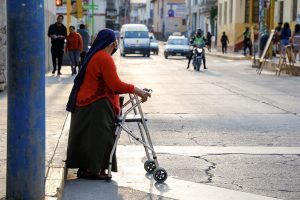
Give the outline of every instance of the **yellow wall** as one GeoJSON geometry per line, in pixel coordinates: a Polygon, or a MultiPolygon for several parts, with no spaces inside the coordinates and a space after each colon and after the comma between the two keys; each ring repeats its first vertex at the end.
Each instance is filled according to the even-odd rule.
{"type": "MultiPolygon", "coordinates": [[[[221,47],[220,39],[224,30],[229,39],[229,49],[232,50],[236,47],[236,45],[243,41],[243,33],[246,26],[249,26],[249,24],[244,23],[245,19],[245,0],[233,0],[232,12],[232,23],[229,23],[229,4],[230,0],[218,0],[218,6],[222,3],[222,13],[218,13],[218,17],[222,14],[222,22],[220,25],[220,21],[218,18],[218,26],[217,45],[221,47]],[[224,23],[224,13],[225,15],[224,8],[225,2],[227,2],[227,22],[224,23]]],[[[279,0],[275,3],[274,16],[274,23],[276,27],[279,19],[279,2],[283,1],[284,5],[283,22],[289,22],[292,32],[297,21],[292,21],[292,0],[279,0]]],[[[258,32],[258,24],[254,24],[253,23],[256,35],[258,32]]],[[[297,14],[300,14],[300,4],[299,0],[298,2],[297,14]]]]}
{"type": "MultiPolygon", "coordinates": [[[[246,27],[248,26],[249,28],[249,24],[241,23],[234,23],[234,24],[219,26],[218,27],[218,37],[217,46],[221,46],[221,44],[220,40],[223,33],[225,30],[226,35],[227,35],[229,40],[229,44],[228,47],[234,49],[236,46],[236,44],[241,43],[243,40],[243,32],[244,32],[246,27]]],[[[258,25],[256,24],[252,24],[254,25],[255,33],[258,33],[258,25]]]]}

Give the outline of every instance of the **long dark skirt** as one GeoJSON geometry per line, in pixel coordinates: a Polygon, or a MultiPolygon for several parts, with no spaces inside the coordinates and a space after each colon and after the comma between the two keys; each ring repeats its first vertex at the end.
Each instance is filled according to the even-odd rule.
{"type": "MultiPolygon", "coordinates": [[[[77,107],[71,117],[71,121],[68,144],[67,155],[67,168],[81,168],[90,170],[93,173],[97,173],[101,170],[108,169],[109,162],[109,158],[113,145],[115,141],[115,117],[112,106],[107,98],[103,98],[87,106],[83,107],[77,107]]],[[[115,154],[114,153],[112,167],[112,171],[117,172],[117,163],[115,154]]]]}

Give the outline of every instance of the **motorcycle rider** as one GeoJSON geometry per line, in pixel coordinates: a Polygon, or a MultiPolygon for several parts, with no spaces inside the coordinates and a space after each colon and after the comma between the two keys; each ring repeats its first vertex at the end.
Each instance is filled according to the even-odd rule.
{"type": "MultiPolygon", "coordinates": [[[[205,46],[206,40],[206,38],[205,38],[201,29],[197,29],[197,34],[193,36],[190,42],[190,44],[194,47],[200,47],[200,48],[205,46]]],[[[188,63],[187,69],[189,69],[189,66],[191,61],[193,57],[193,50],[195,49],[193,49],[190,54],[189,60],[188,63]]],[[[208,69],[206,67],[206,63],[204,49],[203,50],[203,59],[204,69],[208,69]]]]}

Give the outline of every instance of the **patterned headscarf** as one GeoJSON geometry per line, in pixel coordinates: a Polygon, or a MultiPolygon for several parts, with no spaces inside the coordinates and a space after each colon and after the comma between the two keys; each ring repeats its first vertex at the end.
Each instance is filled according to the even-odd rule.
{"type": "Polygon", "coordinates": [[[76,104],[77,94],[84,79],[84,78],[89,61],[90,61],[94,54],[108,46],[109,44],[114,43],[116,39],[114,31],[110,29],[104,29],[100,31],[99,32],[96,38],[87,54],[85,59],[80,70],[75,78],[73,87],[70,94],[68,102],[66,106],[66,110],[70,112],[74,112],[76,104]]]}

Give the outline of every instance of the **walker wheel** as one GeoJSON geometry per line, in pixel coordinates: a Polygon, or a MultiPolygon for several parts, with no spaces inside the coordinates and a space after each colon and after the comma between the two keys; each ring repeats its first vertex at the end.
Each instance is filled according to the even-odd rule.
{"type": "Polygon", "coordinates": [[[158,183],[162,183],[167,179],[168,175],[165,169],[161,168],[157,168],[159,169],[154,170],[153,175],[154,180],[158,183]]]}
{"type": "Polygon", "coordinates": [[[156,162],[155,164],[154,160],[147,160],[144,164],[144,169],[149,173],[153,173],[153,172],[156,168],[156,162]]]}

